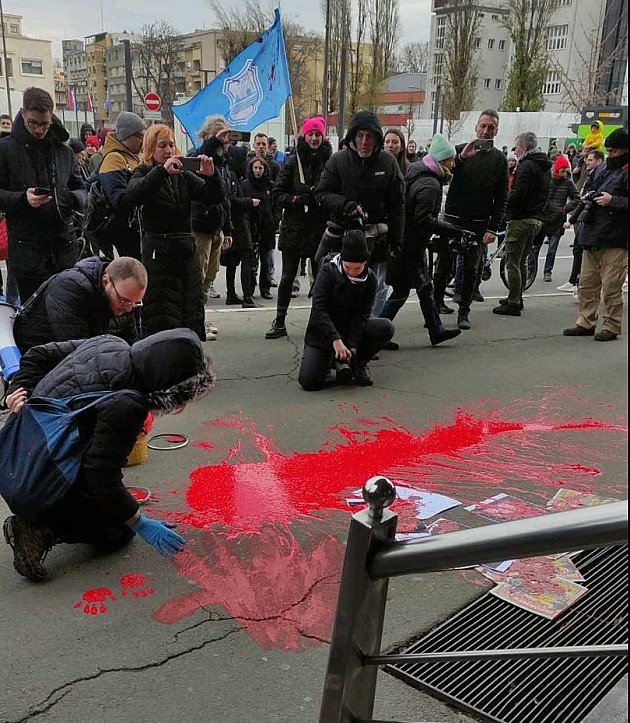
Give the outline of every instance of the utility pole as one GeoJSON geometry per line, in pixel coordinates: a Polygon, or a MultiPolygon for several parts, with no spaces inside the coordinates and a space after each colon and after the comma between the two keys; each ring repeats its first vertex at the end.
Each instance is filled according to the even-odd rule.
{"type": "Polygon", "coordinates": [[[323,115],[324,119],[325,135],[327,135],[328,123],[329,95],[329,64],[330,42],[330,8],[331,0],[326,0],[325,31],[324,64],[323,95],[323,115]]]}
{"type": "Polygon", "coordinates": [[[12,116],[12,110],[10,90],[9,79],[8,57],[7,53],[6,44],[5,30],[2,0],[0,0],[0,21],[2,28],[3,59],[6,88],[8,115],[12,116]]]}
{"type": "Polygon", "coordinates": [[[441,101],[441,85],[438,85],[436,89],[435,104],[433,110],[433,136],[437,131],[438,123],[438,119],[440,111],[441,101]]]}
{"type": "Polygon", "coordinates": [[[339,77],[340,92],[337,133],[340,140],[344,137],[345,119],[346,95],[347,55],[348,57],[348,42],[347,33],[344,32],[341,51],[340,78],[339,77]]]}
{"type": "Polygon", "coordinates": [[[132,78],[132,61],[130,40],[125,38],[122,42],[124,47],[125,76],[126,106],[127,111],[133,112],[132,78]]]}

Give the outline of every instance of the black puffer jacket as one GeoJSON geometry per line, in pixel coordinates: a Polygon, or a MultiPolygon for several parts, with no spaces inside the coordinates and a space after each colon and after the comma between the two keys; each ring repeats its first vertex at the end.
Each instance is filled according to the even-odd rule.
{"type": "Polygon", "coordinates": [[[254,207],[249,211],[252,236],[261,251],[266,251],[275,247],[275,233],[279,220],[272,193],[272,185],[269,167],[267,166],[262,177],[258,179],[253,174],[252,166],[256,158],[249,163],[246,180],[241,185],[244,198],[256,199],[260,200],[260,204],[254,207]]]}
{"type": "MultiPolygon", "coordinates": [[[[192,201],[192,229],[196,232],[210,234],[222,231],[226,235],[231,235],[230,210],[228,195],[221,202],[210,204],[199,201],[192,201]]],[[[205,155],[212,158],[215,166],[215,170],[226,188],[229,182],[228,178],[229,172],[227,167],[229,156],[221,143],[213,136],[204,140],[201,146],[188,155],[194,156],[205,155]]]]}
{"type": "Polygon", "coordinates": [[[512,187],[508,197],[506,214],[508,220],[533,219],[542,221],[544,217],[550,181],[550,173],[553,163],[543,152],[533,151],[528,153],[519,160],[512,187]]]}
{"type": "Polygon", "coordinates": [[[357,348],[361,339],[366,322],[370,317],[377,286],[376,275],[367,267],[365,281],[358,283],[351,282],[340,268],[339,255],[322,260],[312,291],[312,306],[305,336],[305,345],[333,351],[332,343],[340,338],[348,348],[357,348]]]}
{"type": "MultiPolygon", "coordinates": [[[[102,277],[108,262],[96,257],[90,257],[80,261],[73,267],[55,275],[25,303],[16,316],[14,324],[14,335],[16,343],[22,354],[34,346],[56,341],[85,339],[109,332],[113,316],[103,290],[102,277]]],[[[121,334],[129,344],[137,340],[133,313],[122,315],[127,318],[128,324],[120,324],[121,334]]]]}
{"type": "Polygon", "coordinates": [[[625,156],[609,159],[588,178],[589,189],[598,192],[606,192],[612,196],[611,203],[607,206],[601,206],[593,204],[591,213],[587,215],[585,222],[581,224],[577,238],[579,245],[591,248],[628,248],[628,156],[626,152],[625,156]]]}
{"type": "Polygon", "coordinates": [[[314,256],[326,226],[327,216],[316,202],[313,191],[318,184],[325,164],[332,155],[332,149],[329,141],[324,141],[317,150],[312,150],[301,136],[297,146],[297,154],[290,155],[282,167],[273,187],[273,192],[276,205],[284,210],[280,230],[279,249],[300,253],[304,257],[314,256]],[[299,153],[304,175],[304,185],[300,180],[297,159],[299,153]]]}
{"type": "MultiPolygon", "coordinates": [[[[362,110],[353,116],[345,139],[347,147],[333,155],[326,164],[315,192],[316,200],[327,215],[337,223],[343,224],[349,200],[358,203],[367,215],[366,224],[386,223],[388,227],[387,244],[396,249],[401,247],[404,225],[404,179],[394,155],[382,150],[383,138],[381,126],[374,114],[362,110]],[[361,158],[354,147],[354,140],[359,130],[372,130],[377,136],[379,141],[375,150],[368,158],[361,158]]],[[[388,255],[385,243],[374,248],[371,260],[377,262],[386,261],[388,255]]]]}
{"type": "Polygon", "coordinates": [[[75,264],[79,252],[72,217],[72,211],[81,209],[86,201],[85,185],[72,150],[64,144],[70,137],[57,117],[53,115],[53,123],[44,139],[38,141],[26,130],[22,116],[19,112],[14,121],[12,134],[0,140],[0,211],[6,213],[12,271],[17,276],[46,276],[75,264]],[[26,198],[26,189],[44,186],[51,189],[53,200],[36,209],[29,205],[26,198]]]}
{"type": "Polygon", "coordinates": [[[405,227],[402,252],[397,258],[391,260],[388,266],[388,283],[395,286],[398,282],[407,283],[413,288],[419,288],[428,282],[425,258],[426,245],[433,234],[452,235],[456,228],[450,224],[439,220],[439,216],[445,179],[441,166],[431,156],[425,156],[422,160],[412,163],[406,175],[405,227]]]}
{"type": "Polygon", "coordinates": [[[563,233],[563,225],[566,219],[566,214],[572,210],[577,204],[579,200],[579,193],[571,178],[556,178],[552,175],[550,182],[545,210],[543,219],[546,235],[554,235],[563,233]]]}
{"type": "Polygon", "coordinates": [[[119,338],[106,335],[83,341],[69,341],[34,347],[22,359],[21,369],[12,379],[9,393],[22,386],[30,396],[43,396],[59,399],[87,392],[112,391],[117,395],[98,404],[94,412],[82,418],[80,431],[91,439],[82,461],[82,474],[79,479],[80,491],[93,506],[96,515],[115,524],[126,521],[135,515],[138,505],[122,484],[122,470],[149,411],[168,413],[209,390],[215,378],[210,360],[204,357],[202,344],[192,331],[179,329],[148,337],[131,348],[119,338]]]}

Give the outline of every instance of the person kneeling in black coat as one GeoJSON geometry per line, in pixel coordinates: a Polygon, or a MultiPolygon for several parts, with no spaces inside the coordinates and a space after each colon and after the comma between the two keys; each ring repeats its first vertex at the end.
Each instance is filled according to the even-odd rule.
{"type": "Polygon", "coordinates": [[[358,385],[370,387],[373,383],[366,363],[390,341],[394,333],[394,325],[387,319],[369,318],[377,289],[376,275],[367,266],[369,255],[364,233],[358,230],[351,230],[344,235],[341,252],[323,261],[318,272],[312,292],[312,306],[305,336],[305,347],[298,379],[301,386],[307,391],[315,391],[323,387],[334,359],[337,383],[345,384],[355,380],[358,385]]]}
{"type": "Polygon", "coordinates": [[[85,340],[55,342],[33,347],[22,357],[20,370],[13,376],[6,401],[10,412],[18,415],[30,396],[64,399],[87,392],[115,392],[78,418],[80,438],[90,440],[82,456],[78,478],[65,494],[50,507],[12,516],[5,520],[3,529],[6,542],[12,547],[16,572],[32,581],[43,581],[48,573],[42,564],[48,551],[58,543],[88,543],[101,552],[111,552],[126,546],[136,533],[161,554],[180,551],[185,541],[164,522],[140,515],[138,504],[123,484],[122,471],[148,413],[163,414],[179,411],[187,404],[210,390],[215,378],[211,361],[204,356],[202,344],[195,332],[180,328],[157,333],[130,346],[119,337],[104,335],[85,340]]]}

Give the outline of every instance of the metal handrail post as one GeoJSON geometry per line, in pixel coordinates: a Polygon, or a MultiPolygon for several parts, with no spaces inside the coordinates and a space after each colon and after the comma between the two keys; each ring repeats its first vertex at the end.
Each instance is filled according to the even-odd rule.
{"type": "Polygon", "coordinates": [[[388,585],[388,579],[374,580],[367,573],[368,560],[380,544],[394,540],[398,517],[386,509],[395,499],[395,486],[384,477],[373,477],[363,485],[363,497],[369,507],[352,516],[344,561],[320,714],[320,723],[353,723],[360,719],[368,720],[372,717],[378,668],[363,665],[365,656],[376,655],[380,652],[388,585]]]}

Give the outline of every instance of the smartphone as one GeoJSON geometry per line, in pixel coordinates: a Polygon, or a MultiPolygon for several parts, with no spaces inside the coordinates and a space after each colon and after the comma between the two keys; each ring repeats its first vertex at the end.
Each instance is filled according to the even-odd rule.
{"type": "Polygon", "coordinates": [[[50,196],[51,192],[50,188],[44,187],[36,187],[34,190],[34,194],[38,196],[50,196]]]}
{"type": "Polygon", "coordinates": [[[487,151],[492,150],[494,146],[493,139],[478,139],[474,141],[474,150],[487,151]]]}
{"type": "Polygon", "coordinates": [[[198,172],[200,169],[201,158],[197,157],[179,157],[179,161],[182,163],[183,169],[187,171],[198,172]]]}
{"type": "Polygon", "coordinates": [[[251,132],[247,132],[231,130],[229,134],[229,138],[230,142],[249,142],[251,138],[251,132]]]}

